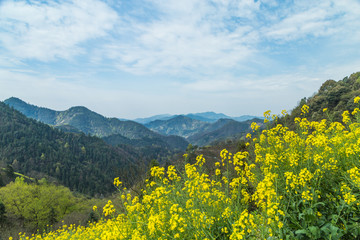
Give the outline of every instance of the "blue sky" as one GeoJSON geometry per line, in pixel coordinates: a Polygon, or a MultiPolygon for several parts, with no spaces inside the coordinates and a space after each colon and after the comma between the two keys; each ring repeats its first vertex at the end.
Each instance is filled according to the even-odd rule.
{"type": "Polygon", "coordinates": [[[248,0],[231,1],[219,0],[165,0],[105,0],[23,1],[0,0],[0,101],[15,96],[33,104],[63,111],[72,106],[82,105],[109,117],[134,118],[166,113],[175,114],[210,111],[221,112],[231,116],[238,116],[247,114],[258,115],[269,109],[278,114],[282,109],[291,110],[301,98],[312,96],[326,79],[338,80],[360,70],[360,0],[283,1],[263,0],[254,1],[248,0]]]}

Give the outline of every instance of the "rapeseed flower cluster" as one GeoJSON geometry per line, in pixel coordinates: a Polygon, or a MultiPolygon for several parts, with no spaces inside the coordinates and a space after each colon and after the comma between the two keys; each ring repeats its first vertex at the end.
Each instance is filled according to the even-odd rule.
{"type": "MultiPolygon", "coordinates": [[[[343,115],[343,122],[332,122],[325,119],[319,122],[309,121],[306,117],[310,108],[304,104],[301,109],[302,116],[295,119],[297,130],[291,130],[280,124],[262,130],[258,124],[252,124],[253,133],[246,136],[249,142],[247,151],[232,154],[225,149],[221,151],[219,161],[214,164],[213,170],[207,172],[204,167],[205,159],[202,155],[198,156],[194,164],[187,163],[184,167],[184,171],[179,172],[175,166],[163,167],[155,166],[150,171],[151,176],[146,182],[146,186],[140,196],[133,196],[120,187],[123,210],[117,212],[110,200],[103,208],[104,218],[96,223],[90,223],[88,227],[65,226],[57,231],[32,236],[28,239],[232,239],[355,239],[360,237],[360,124],[353,119],[360,119],[356,111],[353,117],[346,111],[343,115]]],[[[271,118],[276,121],[277,117],[270,117],[270,110],[264,113],[266,123],[271,118]]],[[[117,187],[121,186],[119,179],[115,179],[113,184],[117,187]]],[[[25,240],[25,235],[21,233],[20,238],[25,240]]],[[[357,96],[355,103],[360,101],[357,96]]]]}

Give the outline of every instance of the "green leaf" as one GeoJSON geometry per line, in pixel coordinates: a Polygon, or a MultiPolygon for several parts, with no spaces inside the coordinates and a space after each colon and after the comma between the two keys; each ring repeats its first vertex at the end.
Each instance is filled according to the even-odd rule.
{"type": "Polygon", "coordinates": [[[308,228],[312,235],[312,237],[316,238],[320,238],[320,228],[316,226],[311,226],[308,228]]]}
{"type": "Polygon", "coordinates": [[[300,235],[301,234],[305,234],[306,236],[309,232],[309,231],[305,229],[302,229],[295,231],[295,234],[300,235]]]}

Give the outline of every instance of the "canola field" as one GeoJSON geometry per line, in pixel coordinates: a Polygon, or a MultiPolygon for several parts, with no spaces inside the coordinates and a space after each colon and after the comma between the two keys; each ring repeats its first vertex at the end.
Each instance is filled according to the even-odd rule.
{"type": "MultiPolygon", "coordinates": [[[[20,239],[193,239],[319,239],[360,239],[360,111],[358,107],[352,112],[344,111],[342,122],[333,122],[325,119],[319,122],[307,121],[308,106],[302,105],[302,116],[295,119],[297,129],[293,131],[279,124],[272,128],[262,129],[256,123],[252,124],[253,133],[247,135],[247,151],[233,154],[224,149],[220,154],[221,160],[215,163],[214,172],[210,174],[206,172],[203,165],[206,160],[202,156],[198,156],[195,164],[185,164],[185,170],[180,172],[173,165],[166,168],[156,166],[151,169],[151,177],[147,180],[145,188],[140,196],[132,196],[123,188],[118,178],[113,181],[121,193],[122,205],[121,209],[116,209],[110,200],[101,213],[95,205],[93,211],[103,216],[102,220],[92,223],[88,227],[66,226],[52,232],[29,236],[19,234],[20,239]]],[[[276,117],[268,111],[265,115],[265,122],[272,120],[276,121],[276,117]]],[[[360,97],[356,97],[354,103],[360,102],[360,97]]]]}

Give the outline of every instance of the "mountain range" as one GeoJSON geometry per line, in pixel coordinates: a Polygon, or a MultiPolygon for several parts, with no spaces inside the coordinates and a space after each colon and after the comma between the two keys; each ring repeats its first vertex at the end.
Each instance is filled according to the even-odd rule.
{"type": "Polygon", "coordinates": [[[108,139],[112,135],[114,140],[116,135],[120,135],[122,138],[116,138],[118,141],[111,141],[112,145],[135,143],[139,145],[145,138],[147,142],[150,139],[154,145],[159,145],[174,150],[176,149],[183,150],[187,147],[188,143],[186,140],[181,137],[175,136],[165,136],[150,130],[141,124],[130,120],[122,121],[116,118],[107,118],[82,106],[72,107],[70,109],[63,111],[56,111],[26,103],[19,98],[11,97],[3,102],[21,112],[26,116],[47,124],[54,126],[62,130],[72,132],[81,132],[95,136],[108,139]]]}
{"type": "Polygon", "coordinates": [[[149,123],[145,124],[145,126],[154,131],[160,133],[164,135],[174,135],[181,136],[188,140],[192,144],[200,146],[204,146],[209,144],[215,141],[222,140],[229,138],[239,138],[243,136],[251,130],[250,126],[252,122],[257,122],[262,125],[262,119],[256,118],[250,120],[239,122],[232,119],[222,118],[216,121],[211,123],[194,119],[183,115],[180,115],[173,118],[166,120],[156,120],[149,123]]]}
{"type": "Polygon", "coordinates": [[[173,150],[185,150],[189,143],[196,144],[201,146],[211,144],[212,141],[234,137],[238,137],[250,130],[250,125],[252,121],[246,121],[252,119],[259,122],[259,118],[245,115],[237,118],[233,118],[221,113],[208,112],[183,115],[159,115],[148,118],[137,119],[138,122],[127,120],[122,120],[115,118],[107,118],[82,106],[73,107],[64,111],[57,111],[29,104],[18,98],[12,97],[3,102],[26,115],[26,116],[56,127],[64,131],[77,133],[81,132],[102,138],[108,143],[112,145],[118,145],[122,144],[140,147],[156,146],[173,150]],[[223,130],[223,134],[218,134],[219,129],[223,130]],[[240,119],[244,121],[240,122],[233,119],[240,119]],[[200,136],[203,137],[200,141],[200,136]]]}
{"type": "Polygon", "coordinates": [[[259,119],[263,119],[263,117],[254,116],[248,115],[243,115],[239,117],[231,117],[226,115],[222,113],[208,112],[204,112],[202,113],[193,113],[177,115],[173,115],[167,114],[157,115],[146,118],[139,118],[132,120],[134,121],[145,125],[153,121],[160,120],[167,120],[181,116],[184,116],[192,119],[210,123],[213,123],[220,119],[232,119],[240,122],[249,120],[257,118],[259,119]]]}

